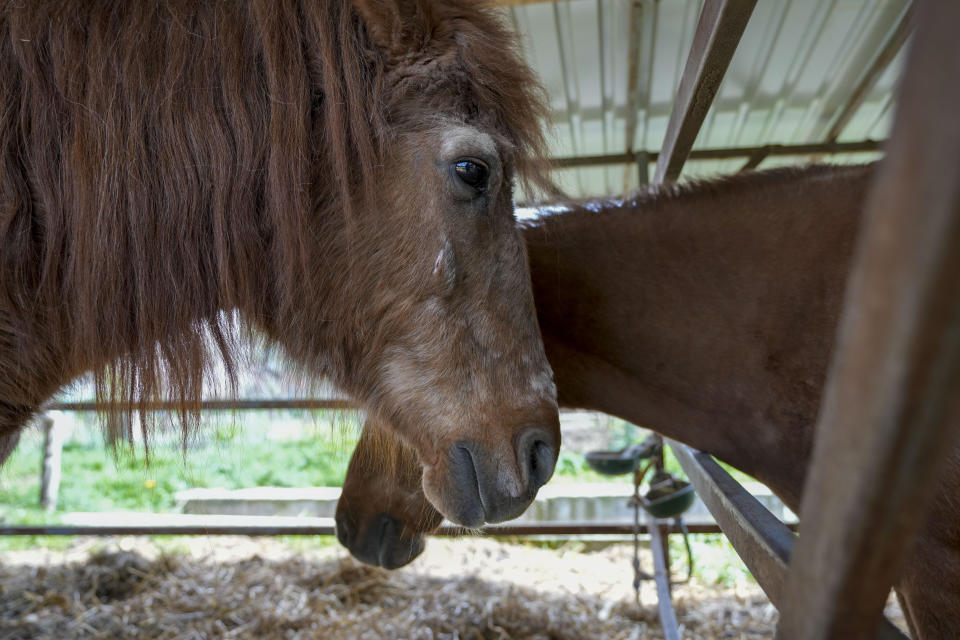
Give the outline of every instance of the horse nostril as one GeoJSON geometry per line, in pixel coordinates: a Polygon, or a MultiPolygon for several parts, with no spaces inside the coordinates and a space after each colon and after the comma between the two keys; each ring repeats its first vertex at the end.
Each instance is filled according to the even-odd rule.
{"type": "Polygon", "coordinates": [[[337,538],[342,545],[347,548],[350,549],[353,543],[355,534],[355,528],[343,515],[338,513],[335,518],[335,533],[337,538]]]}
{"type": "Polygon", "coordinates": [[[535,485],[538,488],[546,483],[550,478],[554,470],[556,455],[553,448],[545,442],[541,441],[536,441],[533,448],[530,461],[531,477],[531,485],[535,485]]]}
{"type": "Polygon", "coordinates": [[[519,460],[526,461],[528,478],[528,490],[535,491],[548,481],[554,470],[557,452],[552,443],[552,439],[547,433],[540,429],[531,429],[522,434],[519,444],[519,460]]]}

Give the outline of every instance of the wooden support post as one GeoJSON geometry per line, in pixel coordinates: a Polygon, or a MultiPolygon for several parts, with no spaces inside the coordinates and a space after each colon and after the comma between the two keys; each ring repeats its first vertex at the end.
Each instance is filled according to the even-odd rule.
{"type": "Polygon", "coordinates": [[[649,153],[645,151],[641,151],[636,154],[636,159],[638,175],[638,186],[643,187],[649,185],[649,168],[650,160],[649,153]]]}
{"type": "Polygon", "coordinates": [[[633,150],[636,134],[640,93],[639,77],[640,73],[640,48],[644,14],[642,0],[630,0],[629,21],[630,25],[627,50],[627,95],[625,133],[625,147],[629,153],[633,150]]]}
{"type": "Polygon", "coordinates": [[[41,422],[44,434],[43,456],[41,472],[40,506],[47,511],[52,511],[56,509],[61,478],[61,465],[64,431],[61,423],[62,415],[56,415],[60,412],[54,412],[43,415],[41,422]]]}
{"type": "MultiPolygon", "coordinates": [[[[627,94],[625,132],[625,143],[626,155],[630,155],[633,151],[637,133],[638,119],[638,112],[640,105],[641,90],[646,89],[649,93],[649,78],[645,78],[646,82],[641,84],[641,46],[644,21],[644,9],[642,0],[630,0],[629,25],[630,23],[627,51],[627,94]]],[[[647,176],[649,172],[649,168],[642,168],[639,183],[641,187],[649,183],[647,176]]],[[[629,189],[629,166],[624,166],[624,193],[629,189]]],[[[654,28],[651,32],[651,52],[655,43],[656,31],[654,28]]],[[[652,18],[655,26],[656,16],[656,5],[654,5],[652,18]]],[[[641,139],[640,146],[645,144],[641,139]]]]}
{"type": "Polygon", "coordinates": [[[677,180],[694,143],[703,121],[711,105],[755,6],[757,0],[706,0],[701,13],[689,55],[683,73],[655,173],[654,183],[677,180]]]}
{"type": "Polygon", "coordinates": [[[960,420],[960,118],[960,86],[956,75],[960,65],[960,45],[955,28],[960,22],[960,2],[924,2],[915,3],[917,28],[900,89],[900,99],[887,157],[874,178],[848,288],[834,359],[829,374],[801,509],[801,535],[792,559],[777,637],[791,640],[874,637],[886,599],[935,492],[931,489],[956,445],[960,420]]]}
{"type": "Polygon", "coordinates": [[[651,549],[654,561],[654,579],[656,586],[658,598],[658,612],[665,640],[679,640],[678,624],[672,602],[669,569],[669,556],[666,543],[666,536],[662,535],[662,525],[652,515],[647,514],[647,527],[651,537],[651,549]]]}
{"type": "Polygon", "coordinates": [[[758,149],[748,158],[747,162],[743,165],[739,171],[751,170],[757,168],[770,153],[770,147],[766,146],[758,149]]]}

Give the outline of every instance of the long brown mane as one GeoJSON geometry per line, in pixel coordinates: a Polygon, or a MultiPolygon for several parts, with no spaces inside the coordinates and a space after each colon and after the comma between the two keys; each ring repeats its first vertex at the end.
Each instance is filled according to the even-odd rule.
{"type": "MultiPolygon", "coordinates": [[[[230,312],[241,309],[250,326],[268,325],[275,331],[306,331],[328,311],[308,283],[317,281],[308,254],[309,239],[349,235],[354,204],[377,190],[371,169],[388,161],[382,150],[398,123],[424,118],[423,105],[495,121],[514,151],[510,160],[523,178],[540,181],[535,159],[544,155],[539,119],[546,113],[541,91],[516,52],[515,39],[495,15],[472,0],[402,0],[416,7],[428,28],[419,32],[404,23],[395,25],[398,37],[419,39],[416,47],[387,52],[375,46],[353,3],[328,0],[253,0],[233,3],[144,1],[112,3],[36,0],[3,3],[0,15],[0,352],[16,353],[37,334],[70,338],[45,348],[42,358],[78,364],[72,369],[30,378],[33,388],[16,388],[0,374],[0,400],[45,398],[64,380],[93,369],[98,400],[135,404],[164,397],[177,401],[189,423],[213,363],[223,361],[232,389],[238,341],[251,335],[235,326],[230,312]],[[460,112],[451,109],[450,95],[461,98],[460,112]]],[[[114,436],[120,422],[111,416],[114,436]]]]}

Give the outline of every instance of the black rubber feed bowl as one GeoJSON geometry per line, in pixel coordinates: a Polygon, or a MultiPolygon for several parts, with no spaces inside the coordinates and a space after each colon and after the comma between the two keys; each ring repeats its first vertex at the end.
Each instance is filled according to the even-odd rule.
{"type": "Polygon", "coordinates": [[[677,488],[668,494],[644,502],[643,506],[646,511],[655,517],[664,519],[676,517],[688,510],[692,505],[695,499],[696,495],[694,488],[691,484],[684,482],[678,484],[677,488]]]}
{"type": "Polygon", "coordinates": [[[630,447],[626,449],[618,451],[593,451],[585,454],[585,458],[589,467],[600,474],[611,476],[629,474],[635,471],[641,457],[629,451],[630,447]]]}

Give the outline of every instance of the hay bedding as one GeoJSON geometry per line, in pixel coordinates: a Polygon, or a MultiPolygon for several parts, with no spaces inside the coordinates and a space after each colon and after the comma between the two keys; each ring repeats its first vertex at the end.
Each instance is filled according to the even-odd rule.
{"type": "MultiPolygon", "coordinates": [[[[562,552],[501,544],[484,539],[432,540],[425,555],[409,568],[392,573],[359,565],[338,549],[300,552],[274,540],[224,539],[193,539],[188,550],[165,554],[149,539],[125,539],[118,541],[87,541],[65,552],[9,552],[0,568],[0,637],[4,640],[91,638],[205,639],[210,638],[292,639],[491,639],[568,640],[588,638],[632,639],[661,637],[650,585],[646,586],[644,606],[638,610],[632,599],[628,549],[621,546],[594,553],[562,552]]],[[[677,587],[678,616],[687,638],[772,638],[776,613],[754,585],[718,591],[691,584],[677,587]]]]}

